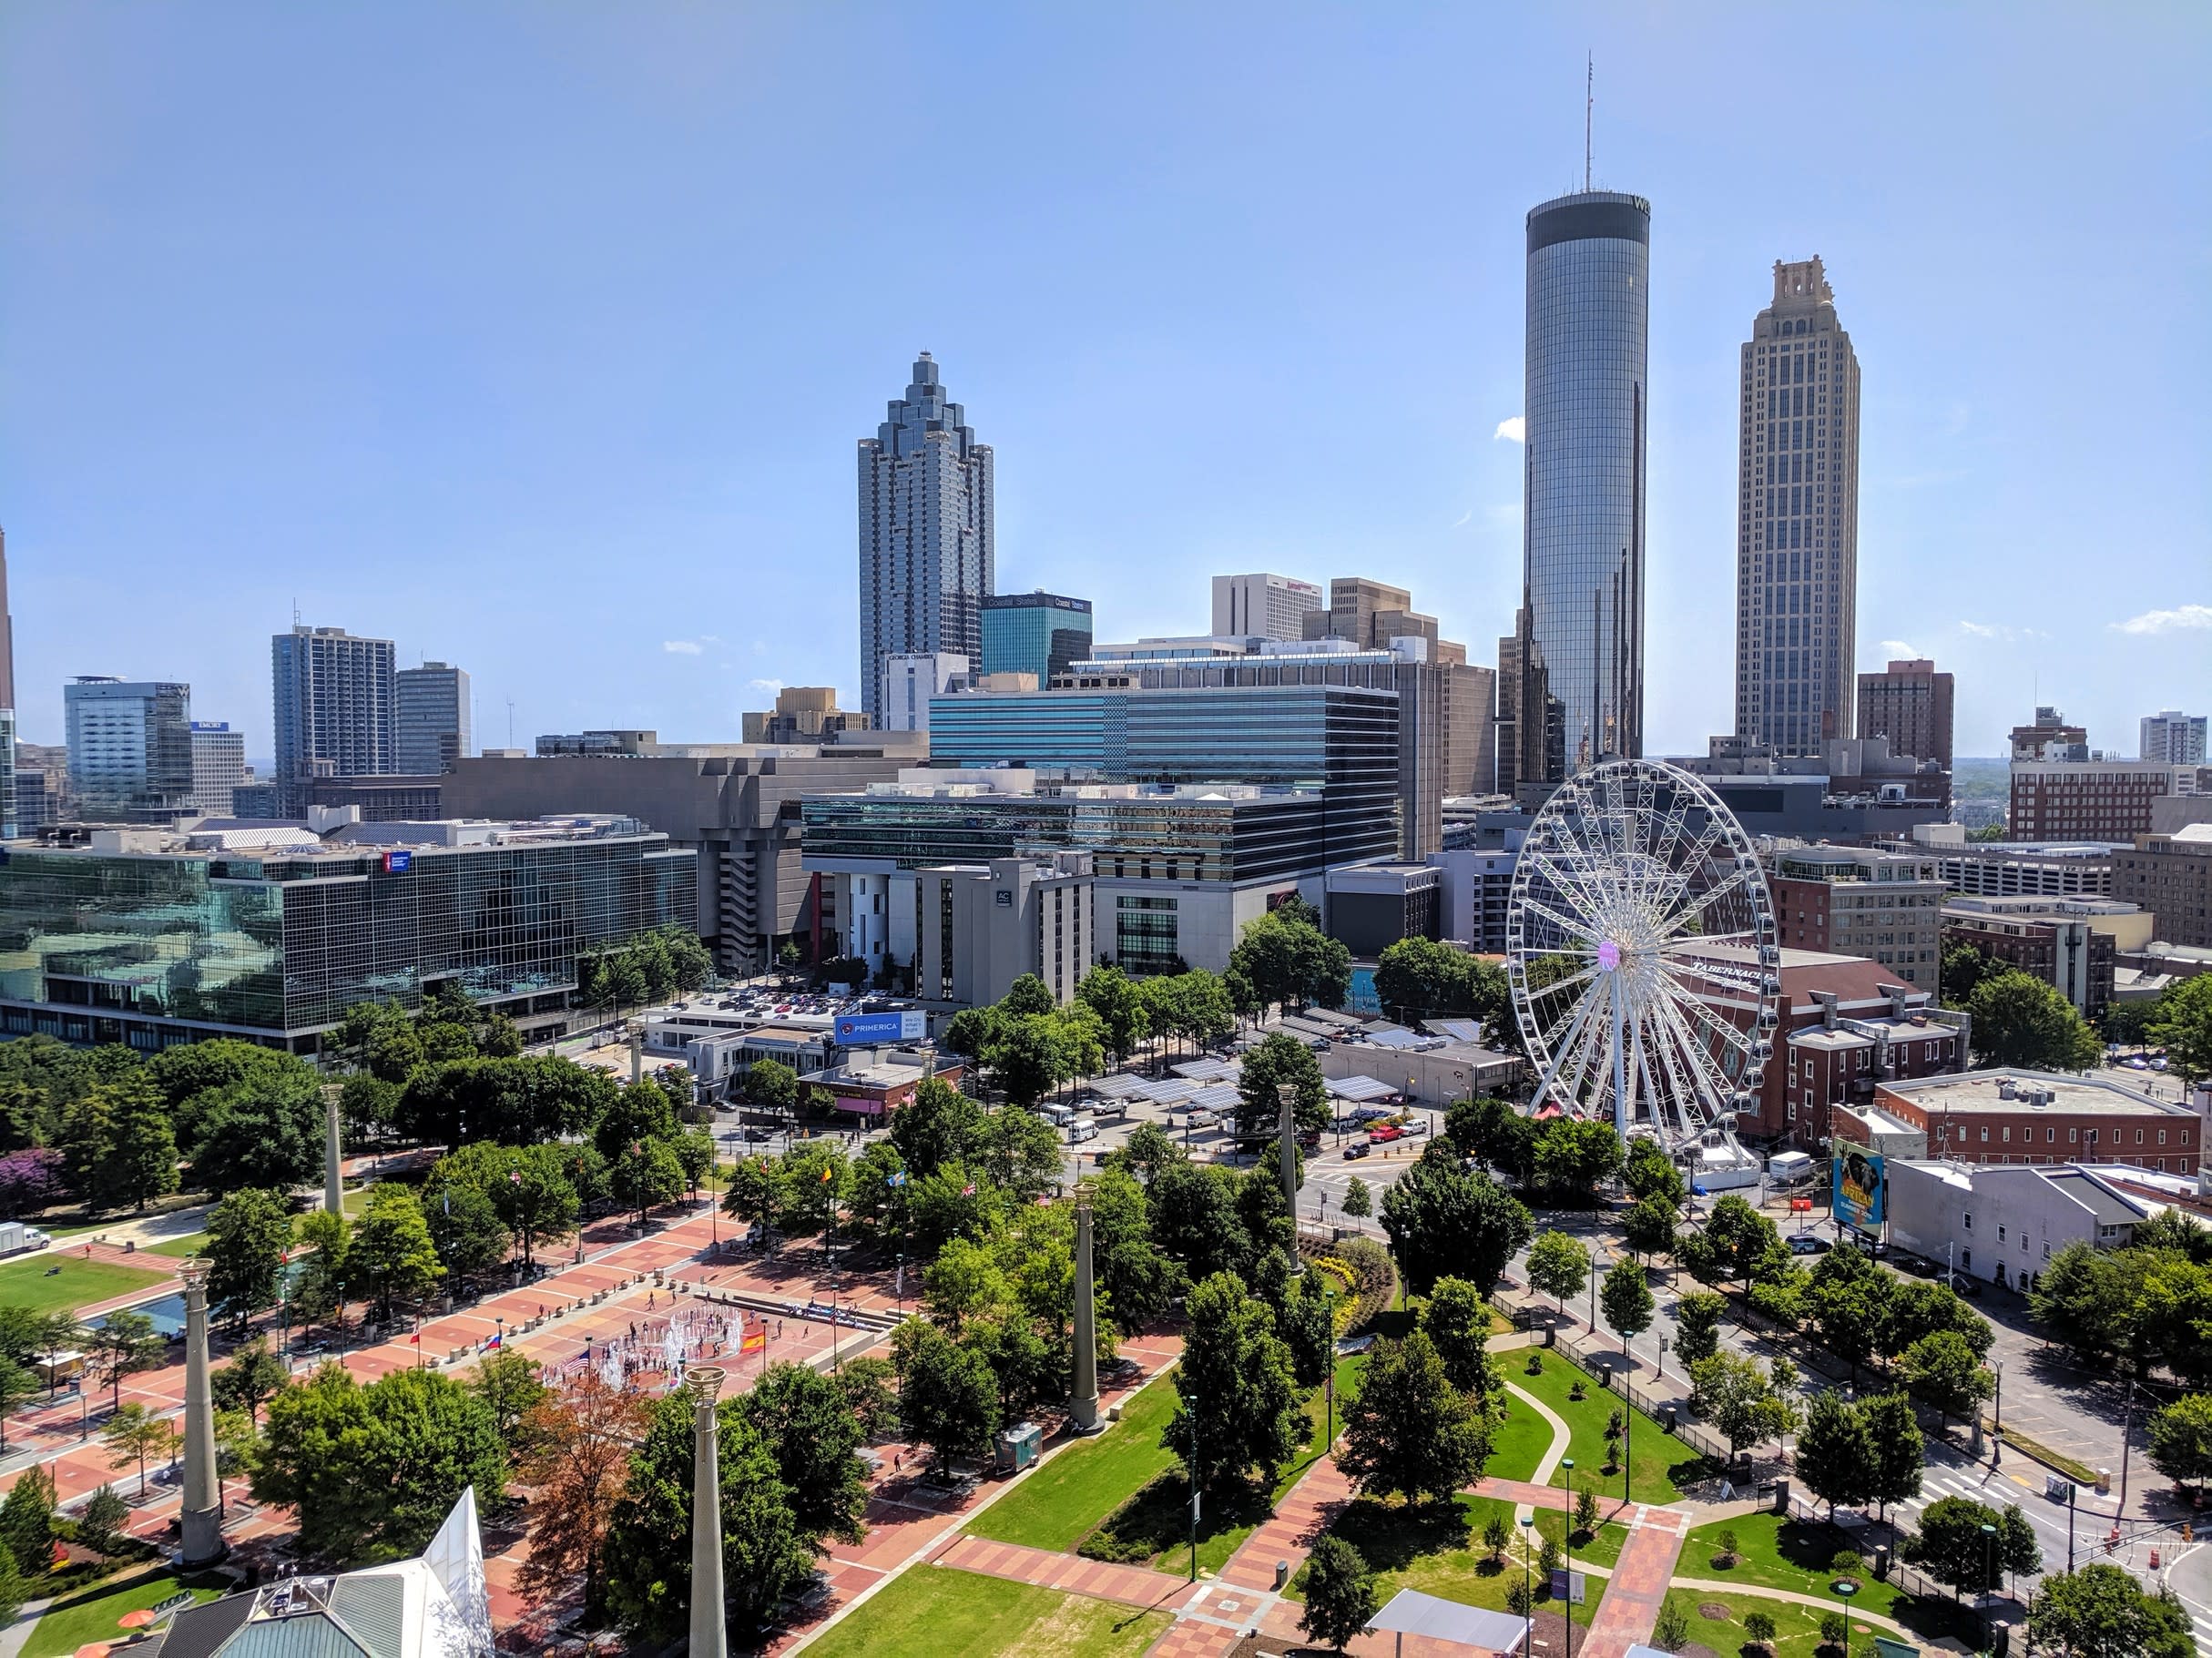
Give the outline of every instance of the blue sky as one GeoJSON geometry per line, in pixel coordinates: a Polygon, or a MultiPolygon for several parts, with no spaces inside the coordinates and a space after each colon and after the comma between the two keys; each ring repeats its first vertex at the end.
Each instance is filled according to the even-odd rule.
{"type": "Polygon", "coordinates": [[[2212,14],[2198,6],[1506,7],[69,5],[0,9],[0,523],[7,530],[24,736],[57,741],[64,676],[86,671],[189,679],[198,717],[229,719],[268,751],[268,636],[292,616],[396,637],[403,662],[442,656],[475,676],[482,740],[596,725],[728,739],[767,682],[856,684],[853,451],[927,348],[998,460],[999,585],[1093,596],[1104,636],[1203,630],[1208,573],[1258,568],[1394,580],[1489,661],[1519,585],[1519,449],[1496,430],[1521,411],[1524,211],[1580,180],[1585,49],[1597,53],[1596,178],[1654,201],[1648,738],[1656,753],[1695,751],[1729,719],[1737,350],[1781,259],[1822,255],[1863,365],[1860,666],[1907,645],[1960,675],[1960,752],[1990,754],[2039,695],[2128,753],[2143,712],[2212,707],[2208,292],[2212,292],[2212,14]]]}

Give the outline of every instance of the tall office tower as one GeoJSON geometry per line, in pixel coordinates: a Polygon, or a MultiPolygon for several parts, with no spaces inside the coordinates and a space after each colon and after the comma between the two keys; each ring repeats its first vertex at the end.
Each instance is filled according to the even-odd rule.
{"type": "Polygon", "coordinates": [[[81,815],[93,820],[156,821],[190,808],[193,782],[189,685],[172,682],[127,682],[109,676],[83,676],[65,687],[65,710],[70,788],[81,815]]]}
{"type": "Polygon", "coordinates": [[[1848,333],[1840,328],[1820,258],[1775,263],[1773,302],[1758,314],[1740,356],[1736,734],[1790,757],[1819,755],[1826,739],[1852,736],[1855,636],[1860,370],[1848,333]]]}
{"type": "Polygon", "coordinates": [[[2140,759],[2182,765],[2202,765],[2207,758],[2207,717],[2188,716],[2177,710],[2165,710],[2140,721],[2140,759]]]}
{"type": "Polygon", "coordinates": [[[14,709],[16,702],[14,676],[12,615],[9,606],[7,591],[5,531],[0,529],[0,708],[14,709]]]}
{"type": "Polygon", "coordinates": [[[1212,605],[1211,634],[1216,636],[1257,636],[1280,641],[1295,641],[1303,638],[1303,618],[1308,612],[1327,609],[1327,602],[1319,585],[1270,573],[1212,576],[1212,605]]]}
{"type": "Polygon", "coordinates": [[[1932,659],[1891,659],[1884,672],[1858,675],[1857,737],[1886,737],[1891,754],[1939,760],[1946,771],[1952,769],[1954,677],[1950,672],[1938,672],[1932,659]]]}
{"type": "Polygon", "coordinates": [[[230,816],[235,809],[234,791],[252,781],[245,758],[243,732],[232,730],[227,722],[204,722],[189,721],[193,782],[189,806],[191,810],[209,816],[230,816]]]}
{"type": "Polygon", "coordinates": [[[1643,699],[1649,203],[1639,196],[1586,190],[1543,204],[1527,214],[1524,572],[1521,693],[1516,701],[1519,792],[1530,803],[1540,801],[1576,768],[1610,756],[1640,757],[1643,746],[1643,699]]]}
{"type": "Polygon", "coordinates": [[[877,715],[884,660],[889,655],[951,652],[982,659],[980,605],[994,583],[993,451],[976,441],[961,405],[946,401],[934,361],[926,351],[918,357],[904,398],[892,402],[876,437],[859,441],[859,554],[863,712],[877,715]]]}
{"type": "Polygon", "coordinates": [[[21,830],[15,777],[16,730],[13,661],[12,615],[8,606],[4,530],[0,530],[0,839],[13,839],[21,830]]]}
{"type": "Polygon", "coordinates": [[[472,717],[470,679],[466,671],[440,662],[425,662],[419,667],[397,671],[396,676],[396,757],[394,769],[401,774],[428,776],[443,772],[472,751],[472,717]]]}
{"type": "Polygon", "coordinates": [[[903,732],[928,731],[930,698],[948,693],[955,683],[963,682],[969,671],[968,659],[955,653],[901,654],[886,658],[880,729],[903,732]]]}
{"type": "Polygon", "coordinates": [[[1092,601],[1039,592],[984,595],[980,605],[981,674],[1024,672],[1035,674],[1041,686],[1090,654],[1093,639],[1092,601]]]}
{"type": "Polygon", "coordinates": [[[272,669],[275,777],[288,816],[304,811],[304,780],[311,777],[383,774],[394,771],[397,763],[395,656],[392,641],[353,636],[341,628],[296,626],[272,637],[272,669]]]}

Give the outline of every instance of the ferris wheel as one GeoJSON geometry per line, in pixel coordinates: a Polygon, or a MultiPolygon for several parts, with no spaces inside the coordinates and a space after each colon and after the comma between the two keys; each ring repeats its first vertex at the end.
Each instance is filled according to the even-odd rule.
{"type": "Polygon", "coordinates": [[[1650,1133],[1671,1151],[1698,1141],[1732,1140],[1735,1115],[1750,1111],[1778,1023],[1780,958],[1769,890],[1758,858],[1740,826],[1715,792],[1693,775],[1660,762],[1627,758],[1600,763],[1565,782],[1536,815],[1515,863],[1507,918],[1507,969],[1518,1024],[1539,1079],[1537,1095],[1577,1117],[1608,1117],[1622,1134],[1650,1133]]]}

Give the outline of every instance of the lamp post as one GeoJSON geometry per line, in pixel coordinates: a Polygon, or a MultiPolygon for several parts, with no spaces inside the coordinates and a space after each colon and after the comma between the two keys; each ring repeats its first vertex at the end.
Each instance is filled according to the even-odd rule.
{"type": "Polygon", "coordinates": [[[1534,1520],[1533,1514],[1519,1521],[1524,1531],[1523,1541],[1524,1570],[1524,1641],[1523,1651],[1524,1655],[1533,1655],[1533,1596],[1532,1564],[1534,1552],[1534,1520]]]}
{"type": "Polygon", "coordinates": [[[1995,1383],[1994,1395],[1994,1414],[1992,1437],[1992,1469],[1996,1469],[2001,1460],[2002,1421],[2002,1388],[2004,1364],[1999,1359],[1994,1368],[1995,1383]]]}
{"type": "Polygon", "coordinates": [[[1573,1652],[1572,1571],[1572,1538],[1575,1490],[1574,1485],[1575,1460],[1570,1457],[1562,1459],[1561,1466],[1567,1474],[1570,1500],[1565,1525],[1563,1529],[1565,1595],[1563,1599],[1563,1612],[1566,1623],[1566,1658],[1572,1658],[1573,1652]]]}
{"type": "Polygon", "coordinates": [[[1196,1397],[1186,1397],[1184,1402],[1190,1437],[1189,1490],[1189,1532],[1190,1561],[1189,1581],[1195,1584],[1198,1573],[1197,1553],[1198,1533],[1200,1508],[1200,1476],[1198,1460],[1198,1427],[1196,1397]]]}
{"type": "Polygon", "coordinates": [[[1984,1539],[1985,1557],[1983,1581],[1980,1595],[1983,1629],[1983,1648],[1985,1653],[1989,1650],[1991,1639],[1991,1623],[1990,1601],[1992,1582],[1993,1578],[1993,1552],[1997,1528],[1993,1524],[1984,1523],[1980,1528],[1984,1539]]]}
{"type": "Polygon", "coordinates": [[[1838,1578],[1831,1582],[1831,1592],[1837,1595],[1846,1623],[1844,1651],[1849,1653],[1851,1622],[1850,1610],[1850,1598],[1857,1593],[1860,1586],[1856,1581],[1849,1578],[1838,1578]]]}
{"type": "Polygon", "coordinates": [[[1663,1335],[1657,1338],[1657,1361],[1656,1375],[1661,1378],[1664,1374],[1664,1356],[1668,1345],[1667,1338],[1663,1335]]]}

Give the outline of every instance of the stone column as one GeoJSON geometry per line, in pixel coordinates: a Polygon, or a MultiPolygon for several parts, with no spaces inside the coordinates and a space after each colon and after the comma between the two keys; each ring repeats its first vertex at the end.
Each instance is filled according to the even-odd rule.
{"type": "Polygon", "coordinates": [[[692,1392],[694,1407],[694,1471],[689,1651],[690,1658],[727,1658],[728,1651],[723,1569],[723,1541],[719,1511],[718,1394],[726,1378],[725,1369],[711,1366],[693,1366],[685,1370],[685,1384],[692,1392]]]}
{"type": "Polygon", "coordinates": [[[323,1090],[326,1109],[325,1179],[325,1206],[332,1214],[342,1214],[342,1186],[340,1109],[341,1089],[333,1085],[323,1090]]]}
{"type": "Polygon", "coordinates": [[[184,1469],[181,1561],[188,1569],[205,1567],[223,1559],[228,1546],[222,1535],[210,1383],[206,1294],[207,1263],[189,1257],[179,1268],[186,1301],[187,1370],[184,1411],[184,1469]]]}
{"type": "Polygon", "coordinates": [[[1279,1107],[1279,1135],[1280,1175],[1288,1209],[1296,1226],[1299,1185],[1295,1138],[1295,1107],[1297,1090],[1295,1084],[1284,1083],[1278,1086],[1279,1107]]]}
{"type": "Polygon", "coordinates": [[[1076,1432],[1096,1433],[1101,1427],[1096,1353],[1096,1321],[1092,1197],[1088,1189],[1079,1185],[1076,1194],[1075,1256],[1074,1328],[1074,1379],[1070,1415],[1076,1432]]]}

